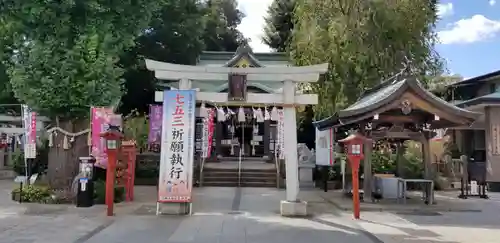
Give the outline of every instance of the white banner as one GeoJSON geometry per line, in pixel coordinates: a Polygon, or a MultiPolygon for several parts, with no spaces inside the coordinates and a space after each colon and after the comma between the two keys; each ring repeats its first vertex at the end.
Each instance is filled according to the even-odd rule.
{"type": "Polygon", "coordinates": [[[317,165],[326,166],[333,166],[335,158],[334,143],[334,130],[335,129],[331,128],[326,130],[320,131],[316,128],[316,144],[315,148],[316,157],[315,157],[317,165]]]}
{"type": "Polygon", "coordinates": [[[36,158],[36,113],[31,111],[31,109],[26,105],[22,105],[22,115],[24,134],[24,150],[25,158],[27,159],[31,159],[36,158]]]}
{"type": "Polygon", "coordinates": [[[164,92],[162,127],[160,173],[158,192],[158,202],[190,202],[193,176],[193,165],[195,126],[195,90],[170,90],[164,92]]]}
{"type": "Polygon", "coordinates": [[[285,151],[284,144],[284,113],[283,109],[279,109],[278,112],[277,132],[278,144],[278,149],[279,159],[284,159],[284,149],[285,151]]]}

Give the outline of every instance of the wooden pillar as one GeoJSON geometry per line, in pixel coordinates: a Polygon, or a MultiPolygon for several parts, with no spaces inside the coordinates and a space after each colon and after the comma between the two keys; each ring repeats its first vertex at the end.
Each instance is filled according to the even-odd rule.
{"type": "MultiPolygon", "coordinates": [[[[373,144],[374,140],[369,139],[365,141],[364,148],[363,172],[364,178],[363,182],[364,198],[365,199],[371,198],[372,194],[372,182],[373,178],[372,173],[372,163],[371,159],[372,159],[373,144]]],[[[371,137],[367,136],[365,137],[369,138],[371,137]]]]}
{"type": "Polygon", "coordinates": [[[264,130],[263,139],[263,143],[264,149],[263,147],[264,158],[268,159],[272,157],[270,151],[270,128],[271,120],[265,120],[264,123],[264,130]]]}
{"type": "MultiPolygon", "coordinates": [[[[424,166],[424,179],[431,180],[433,180],[432,166],[431,153],[430,148],[429,133],[424,133],[421,139],[422,149],[422,158],[424,166]]],[[[429,186],[425,188],[426,196],[428,197],[432,197],[431,192],[432,190],[429,184],[429,186]]]]}
{"type": "Polygon", "coordinates": [[[396,171],[395,176],[398,177],[402,177],[402,171],[401,160],[403,159],[404,153],[404,143],[405,142],[401,141],[397,143],[396,160],[396,171]]]}
{"type": "Polygon", "coordinates": [[[6,148],[0,148],[0,169],[4,169],[4,168],[7,164],[5,160],[6,156],[5,155],[6,148]]]}
{"type": "Polygon", "coordinates": [[[432,163],[431,158],[430,143],[428,138],[424,135],[422,139],[421,138],[422,148],[422,155],[424,167],[424,179],[428,179],[431,180],[432,178],[432,163]]]}

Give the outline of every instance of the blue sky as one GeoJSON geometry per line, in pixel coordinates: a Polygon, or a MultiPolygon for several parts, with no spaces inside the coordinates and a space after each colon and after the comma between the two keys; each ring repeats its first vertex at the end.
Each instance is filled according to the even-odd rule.
{"type": "MultiPolygon", "coordinates": [[[[438,34],[441,42],[437,47],[438,52],[447,62],[447,68],[451,74],[457,74],[462,75],[465,79],[498,70],[500,70],[500,0],[440,0],[439,9],[440,20],[437,27],[438,34]]],[[[269,5],[271,4],[273,0],[238,0],[240,9],[247,15],[238,28],[247,37],[252,39],[251,45],[255,52],[268,52],[269,48],[259,40],[262,35],[263,18],[269,5]]]]}

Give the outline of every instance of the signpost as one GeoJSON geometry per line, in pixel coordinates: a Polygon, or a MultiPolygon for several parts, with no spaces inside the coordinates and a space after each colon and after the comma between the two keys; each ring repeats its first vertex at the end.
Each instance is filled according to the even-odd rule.
{"type": "Polygon", "coordinates": [[[356,134],[352,134],[346,138],[338,141],[345,145],[346,149],[347,156],[349,160],[351,166],[352,172],[352,190],[353,210],[353,214],[355,219],[360,219],[360,206],[359,183],[359,168],[360,162],[364,157],[363,148],[366,138],[359,134],[355,133],[356,134]]]}
{"type": "Polygon", "coordinates": [[[105,200],[107,207],[107,216],[113,216],[114,202],[114,186],[116,177],[115,172],[117,162],[118,152],[121,146],[121,140],[123,136],[118,126],[109,125],[107,131],[99,135],[105,139],[106,147],[107,158],[106,179],[105,192],[106,190],[105,200]]]}
{"type": "Polygon", "coordinates": [[[330,167],[334,165],[335,161],[334,134],[334,128],[330,128],[322,131],[316,129],[316,144],[315,148],[316,165],[321,167],[322,174],[323,188],[326,193],[328,190],[328,185],[329,173],[330,167]]]}

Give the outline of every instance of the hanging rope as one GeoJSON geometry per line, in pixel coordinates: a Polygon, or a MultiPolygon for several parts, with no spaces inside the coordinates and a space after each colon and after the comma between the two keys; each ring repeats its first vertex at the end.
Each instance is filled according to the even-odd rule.
{"type": "MultiPolygon", "coordinates": [[[[75,133],[69,132],[59,127],[53,127],[47,130],[48,136],[49,147],[53,147],[54,145],[54,136],[57,136],[57,132],[59,132],[63,134],[64,135],[62,148],[66,150],[70,148],[70,143],[74,142],[76,137],[87,134],[88,134],[90,138],[90,129],[86,129],[82,131],[75,133]],[[70,137],[69,139],[67,138],[70,137]]],[[[90,140],[88,140],[86,144],[90,145],[90,140]]]]}

